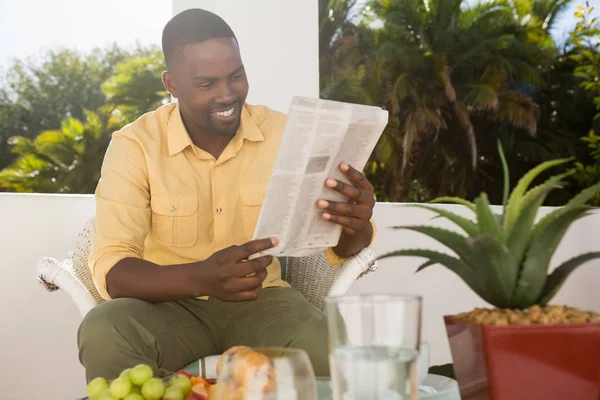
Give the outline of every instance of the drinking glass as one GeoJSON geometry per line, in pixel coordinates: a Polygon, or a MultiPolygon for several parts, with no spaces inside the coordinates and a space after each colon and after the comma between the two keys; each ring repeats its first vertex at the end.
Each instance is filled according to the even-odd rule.
{"type": "Polygon", "coordinates": [[[416,400],[418,396],[417,360],[420,348],[422,300],[420,296],[387,294],[336,295],[325,299],[329,333],[330,352],[329,356],[334,400],[416,400]]]}
{"type": "Polygon", "coordinates": [[[307,353],[300,349],[273,347],[261,347],[255,348],[240,347],[233,348],[222,356],[217,372],[216,400],[316,400],[316,382],[313,368],[307,353]]]}

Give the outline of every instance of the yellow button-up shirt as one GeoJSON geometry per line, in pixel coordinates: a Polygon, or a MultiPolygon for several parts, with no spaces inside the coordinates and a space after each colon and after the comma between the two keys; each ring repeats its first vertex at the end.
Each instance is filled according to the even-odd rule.
{"type": "MultiPolygon", "coordinates": [[[[133,123],[114,133],[106,153],[96,194],[96,212],[91,254],[89,263],[96,287],[103,298],[110,299],[106,286],[106,274],[117,262],[128,257],[142,258],[160,265],[170,265],[204,260],[219,250],[251,240],[274,164],[286,119],[285,115],[261,106],[244,105],[240,128],[218,159],[193,144],[183,123],[177,104],[169,104],[141,117],[133,123]]],[[[268,274],[262,286],[288,286],[281,278],[279,259],[275,257],[267,269],[268,274]]],[[[343,261],[330,248],[325,253],[329,263],[333,265],[343,261]]]]}

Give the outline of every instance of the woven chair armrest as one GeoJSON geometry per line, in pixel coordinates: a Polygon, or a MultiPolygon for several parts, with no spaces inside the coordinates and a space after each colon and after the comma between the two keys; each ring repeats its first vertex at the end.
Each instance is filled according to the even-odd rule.
{"type": "Polygon", "coordinates": [[[343,268],[338,275],[336,279],[331,286],[328,295],[332,296],[345,294],[350,288],[354,282],[370,272],[378,270],[377,256],[376,252],[371,247],[367,247],[344,263],[343,268]]]}
{"type": "Polygon", "coordinates": [[[71,272],[72,267],[65,265],[65,263],[71,263],[70,259],[60,262],[53,258],[49,257],[44,257],[37,264],[36,270],[38,282],[44,286],[48,291],[55,291],[59,289],[65,291],[70,298],[76,305],[82,317],[97,304],[93,297],[86,288],[71,272]]]}
{"type": "Polygon", "coordinates": [[[373,249],[368,247],[363,250],[340,265],[330,266],[322,253],[313,256],[303,257],[289,257],[287,263],[287,275],[286,279],[291,286],[299,290],[307,300],[320,309],[324,310],[324,298],[331,293],[333,288],[335,294],[345,293],[354,281],[370,271],[377,269],[376,259],[377,257],[373,249]]]}

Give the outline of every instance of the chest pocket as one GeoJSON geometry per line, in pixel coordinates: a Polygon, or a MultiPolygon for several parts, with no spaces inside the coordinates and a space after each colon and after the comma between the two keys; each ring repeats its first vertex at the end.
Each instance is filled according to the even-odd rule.
{"type": "Polygon", "coordinates": [[[198,201],[197,196],[160,196],[151,198],[152,220],[151,232],[155,241],[163,245],[171,247],[188,247],[192,246],[196,243],[198,231],[198,201]]]}
{"type": "Polygon", "coordinates": [[[268,185],[268,181],[264,183],[250,184],[240,186],[240,192],[242,207],[242,215],[244,226],[244,233],[247,240],[251,240],[253,237],[256,225],[264,200],[268,185]]]}

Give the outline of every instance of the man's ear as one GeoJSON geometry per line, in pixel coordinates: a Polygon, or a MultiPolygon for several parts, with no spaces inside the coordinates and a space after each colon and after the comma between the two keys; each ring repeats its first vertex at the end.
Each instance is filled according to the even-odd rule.
{"type": "Polygon", "coordinates": [[[163,84],[167,91],[175,98],[177,98],[176,88],[175,85],[173,77],[170,73],[169,71],[163,71],[162,75],[161,76],[163,84]]]}

